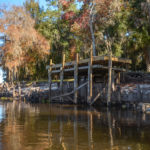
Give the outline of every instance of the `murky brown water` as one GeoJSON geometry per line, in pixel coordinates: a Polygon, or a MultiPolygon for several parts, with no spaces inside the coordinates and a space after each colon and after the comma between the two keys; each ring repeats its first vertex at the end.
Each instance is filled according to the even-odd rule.
{"type": "Polygon", "coordinates": [[[0,150],[150,150],[150,114],[142,114],[131,111],[116,111],[108,112],[107,110],[103,110],[99,111],[94,108],[90,108],[80,107],[65,105],[61,106],[57,105],[42,104],[34,105],[24,103],[14,102],[6,102],[4,103],[0,102],[0,150]]]}

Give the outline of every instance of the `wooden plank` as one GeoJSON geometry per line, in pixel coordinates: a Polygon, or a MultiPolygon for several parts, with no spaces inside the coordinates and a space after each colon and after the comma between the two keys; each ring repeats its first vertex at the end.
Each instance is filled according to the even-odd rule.
{"type": "Polygon", "coordinates": [[[61,68],[62,64],[56,64],[54,65],[53,65],[52,69],[61,68]]]}
{"type": "MultiPolygon", "coordinates": [[[[122,63],[126,63],[131,64],[132,63],[130,59],[126,59],[122,58],[112,57],[112,61],[122,63]]],[[[93,62],[99,61],[100,64],[100,61],[108,61],[109,60],[109,56],[93,56],[93,62]]],[[[79,64],[85,63],[88,63],[90,58],[88,59],[81,60],[80,59],[79,64]]]]}
{"type": "MultiPolygon", "coordinates": [[[[75,61],[70,61],[72,62],[68,62],[64,64],[64,67],[73,66],[75,63],[75,61]]],[[[61,64],[56,64],[51,68],[56,69],[57,69],[61,67],[63,65],[61,64]]]]}
{"type": "MultiPolygon", "coordinates": [[[[108,66],[98,65],[93,65],[93,69],[108,69],[109,67],[108,66]]],[[[112,70],[117,71],[125,72],[126,70],[127,69],[121,68],[112,67],[112,70]]],[[[79,68],[80,70],[80,67],[79,68]]]]}
{"type": "Polygon", "coordinates": [[[61,70],[54,70],[53,69],[52,74],[57,74],[61,72],[61,70]]]}
{"type": "MultiPolygon", "coordinates": [[[[132,63],[130,59],[121,58],[113,57],[112,56],[112,61],[115,62],[122,63],[127,64],[125,63],[131,64],[132,63]]],[[[109,60],[109,56],[104,56],[104,60],[108,61],[109,60]]]]}
{"type": "Polygon", "coordinates": [[[79,56],[77,52],[76,57],[76,63],[74,65],[74,89],[75,93],[74,91],[74,103],[77,104],[78,92],[77,90],[76,92],[75,90],[78,86],[78,68],[79,56]]]}
{"type": "Polygon", "coordinates": [[[96,96],[91,102],[90,105],[93,105],[101,95],[100,91],[96,96]]]}
{"type": "MultiPolygon", "coordinates": [[[[112,61],[115,62],[126,64],[131,64],[132,63],[130,59],[121,58],[113,57],[112,56],[112,61]]],[[[99,61],[100,64],[101,62],[102,61],[106,61],[106,63],[109,59],[109,56],[93,56],[93,62],[99,61]]],[[[86,59],[83,59],[79,61],[79,65],[84,64],[88,64],[88,63],[90,60],[90,58],[86,59]]],[[[68,62],[64,64],[64,67],[74,66],[75,62],[76,61],[70,61],[72,62],[68,62]]],[[[56,64],[54,65],[53,65],[52,69],[57,69],[61,67],[63,65],[61,64],[56,64]]]]}
{"type": "MultiPolygon", "coordinates": [[[[62,81],[67,82],[74,82],[74,79],[65,79],[62,81]]],[[[58,82],[60,82],[60,80],[52,80],[53,83],[58,82]]]]}
{"type": "MultiPolygon", "coordinates": [[[[64,94],[63,93],[63,85],[64,75],[64,71],[65,57],[65,53],[63,53],[62,60],[62,65],[60,71],[60,95],[64,94]]],[[[63,102],[62,96],[60,99],[61,102],[63,102]]]]}
{"type": "Polygon", "coordinates": [[[52,77],[52,59],[50,59],[50,66],[48,71],[49,83],[49,102],[51,102],[51,91],[52,77]]]}
{"type": "MultiPolygon", "coordinates": [[[[108,69],[108,66],[98,65],[93,65],[92,68],[95,69],[108,69]]],[[[125,72],[127,70],[123,68],[118,68],[114,67],[111,69],[115,71],[125,72]]],[[[88,66],[81,66],[83,67],[78,67],[79,72],[81,70],[87,70],[88,68],[88,66]]],[[[74,68],[70,68],[68,69],[64,69],[64,72],[73,72],[74,70],[74,68]]],[[[57,74],[61,72],[61,70],[54,70],[53,69],[52,74],[57,74]]]]}
{"type": "Polygon", "coordinates": [[[87,103],[90,104],[91,103],[92,95],[93,79],[92,72],[93,68],[92,70],[92,64],[93,60],[92,49],[90,52],[90,59],[88,65],[88,88],[87,91],[88,91],[87,95],[88,93],[87,98],[87,103]]]}
{"type": "Polygon", "coordinates": [[[58,98],[63,97],[70,95],[74,93],[78,90],[80,90],[80,89],[88,84],[88,82],[87,82],[85,83],[84,83],[74,90],[68,93],[62,95],[56,96],[51,98],[51,100],[58,98]]]}

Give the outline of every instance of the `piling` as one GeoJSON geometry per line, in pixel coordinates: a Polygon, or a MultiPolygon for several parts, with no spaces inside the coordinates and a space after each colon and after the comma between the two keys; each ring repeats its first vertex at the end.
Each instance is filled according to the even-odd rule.
{"type": "Polygon", "coordinates": [[[52,59],[50,59],[50,63],[48,72],[49,82],[49,102],[51,102],[51,91],[52,77],[52,59]]]}
{"type": "Polygon", "coordinates": [[[110,49],[109,59],[108,64],[108,86],[107,99],[107,106],[111,105],[110,104],[111,99],[111,95],[112,81],[112,53],[110,49]]]}
{"type": "Polygon", "coordinates": [[[79,56],[77,52],[76,56],[76,60],[74,64],[74,92],[75,90],[74,95],[74,104],[77,104],[78,92],[76,89],[78,88],[78,70],[79,56]]]}
{"type": "MultiPolygon", "coordinates": [[[[64,94],[63,93],[63,84],[64,76],[64,72],[65,58],[65,53],[63,53],[62,60],[62,65],[60,69],[60,95],[64,94]]],[[[63,97],[60,97],[60,101],[62,104],[63,101],[63,97]]]]}
{"type": "Polygon", "coordinates": [[[87,95],[88,93],[87,98],[87,103],[90,104],[92,99],[92,93],[93,83],[93,79],[92,68],[93,58],[92,49],[90,52],[90,58],[88,64],[88,90],[87,95]]]}

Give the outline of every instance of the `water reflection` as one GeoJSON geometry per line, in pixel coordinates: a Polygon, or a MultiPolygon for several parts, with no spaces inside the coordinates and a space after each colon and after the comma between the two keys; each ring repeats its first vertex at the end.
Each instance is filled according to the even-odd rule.
{"type": "Polygon", "coordinates": [[[1,130],[3,123],[3,121],[5,117],[5,113],[4,106],[3,108],[0,104],[0,150],[2,149],[2,136],[3,132],[1,130]]]}
{"type": "Polygon", "coordinates": [[[0,117],[3,118],[0,122],[0,150],[66,150],[149,150],[150,144],[150,133],[149,129],[150,125],[150,114],[143,114],[132,111],[127,111],[115,110],[111,111],[107,110],[101,110],[99,111],[94,108],[89,108],[66,105],[49,105],[39,104],[34,105],[13,101],[15,102],[0,103],[0,117]]]}
{"type": "Polygon", "coordinates": [[[0,124],[5,117],[5,113],[3,112],[5,112],[4,107],[3,108],[0,104],[0,124]]]}

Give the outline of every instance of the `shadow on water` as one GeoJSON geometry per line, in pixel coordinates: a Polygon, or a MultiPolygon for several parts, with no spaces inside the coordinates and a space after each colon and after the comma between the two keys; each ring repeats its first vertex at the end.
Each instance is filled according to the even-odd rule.
{"type": "Polygon", "coordinates": [[[0,103],[0,150],[150,150],[150,114],[142,114],[137,112],[124,110],[112,110],[102,109],[98,110],[92,107],[88,108],[84,106],[59,105],[39,104],[34,104],[36,105],[20,102],[12,102],[0,103]]]}

